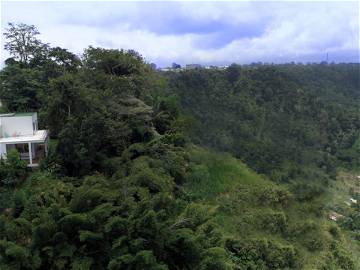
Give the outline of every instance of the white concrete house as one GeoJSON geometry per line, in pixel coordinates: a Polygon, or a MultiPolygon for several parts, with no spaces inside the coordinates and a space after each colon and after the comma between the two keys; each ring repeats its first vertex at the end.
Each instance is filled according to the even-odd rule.
{"type": "Polygon", "coordinates": [[[39,161],[47,155],[48,149],[48,142],[49,138],[47,130],[38,130],[38,125],[37,112],[33,113],[18,113],[0,114],[0,154],[1,158],[6,158],[6,153],[12,149],[16,149],[20,154],[21,159],[26,160],[29,167],[35,167],[39,165],[39,161]]]}

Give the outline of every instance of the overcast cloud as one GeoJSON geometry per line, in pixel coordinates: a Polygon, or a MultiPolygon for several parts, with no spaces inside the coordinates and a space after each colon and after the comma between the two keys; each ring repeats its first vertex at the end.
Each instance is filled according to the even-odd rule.
{"type": "MultiPolygon", "coordinates": [[[[324,61],[328,52],[330,61],[339,62],[359,62],[359,2],[188,2],[41,2],[29,1],[23,2],[1,1],[1,29],[6,28],[7,22],[22,22],[35,25],[41,33],[40,39],[54,46],[61,46],[79,54],[89,45],[112,48],[134,49],[141,53],[148,62],[153,62],[160,66],[167,66],[174,62],[182,64],[188,63],[217,64],[264,62],[317,62],[324,61]]],[[[1,58],[2,62],[8,55],[2,50],[1,58]]]]}

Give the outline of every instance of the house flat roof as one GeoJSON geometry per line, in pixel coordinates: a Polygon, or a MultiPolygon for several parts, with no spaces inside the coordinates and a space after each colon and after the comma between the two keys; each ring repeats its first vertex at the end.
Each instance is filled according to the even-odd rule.
{"type": "Polygon", "coordinates": [[[35,112],[15,112],[17,113],[12,113],[0,114],[0,117],[10,117],[25,116],[31,116],[37,113],[35,112]]]}
{"type": "Polygon", "coordinates": [[[48,134],[47,130],[37,130],[35,134],[34,135],[30,135],[11,137],[1,138],[0,141],[0,143],[9,144],[21,143],[36,142],[45,142],[46,138],[47,138],[48,134]]]}

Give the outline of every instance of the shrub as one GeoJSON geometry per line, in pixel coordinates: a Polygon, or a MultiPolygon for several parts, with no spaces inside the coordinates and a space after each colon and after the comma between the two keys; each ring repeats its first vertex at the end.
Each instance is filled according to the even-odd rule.
{"type": "Polygon", "coordinates": [[[341,246],[340,245],[337,241],[333,241],[332,245],[331,243],[331,248],[334,256],[340,269],[351,270],[357,269],[355,267],[355,265],[350,253],[341,246]]]}
{"type": "Polygon", "coordinates": [[[197,183],[208,182],[210,178],[210,175],[207,166],[200,164],[202,165],[196,165],[192,166],[189,175],[188,180],[192,183],[197,183]]]}
{"type": "Polygon", "coordinates": [[[285,231],[287,226],[287,220],[285,215],[284,212],[272,212],[268,213],[262,217],[262,227],[268,230],[273,233],[281,233],[285,231]]]}
{"type": "Polygon", "coordinates": [[[330,234],[334,237],[337,238],[340,236],[340,228],[336,225],[331,225],[329,229],[330,234]]]}
{"type": "Polygon", "coordinates": [[[321,184],[317,183],[311,183],[301,182],[300,180],[297,182],[293,182],[296,183],[292,185],[292,190],[299,201],[308,201],[318,197],[323,194],[325,190],[323,186],[321,184]]]}
{"type": "Polygon", "coordinates": [[[289,204],[292,199],[292,195],[290,192],[285,189],[272,187],[264,187],[258,191],[257,195],[260,205],[273,206],[280,205],[285,207],[289,204]]]}
{"type": "Polygon", "coordinates": [[[268,269],[293,269],[297,263],[296,258],[297,258],[295,250],[293,246],[280,244],[277,241],[265,239],[260,239],[240,240],[228,239],[225,244],[228,251],[230,252],[233,263],[236,265],[236,269],[249,269],[253,270],[268,269]]]}
{"type": "Polygon", "coordinates": [[[294,224],[288,228],[288,235],[292,237],[303,237],[305,234],[320,230],[319,229],[319,227],[316,223],[311,220],[306,220],[303,222],[298,222],[294,224]]]}
{"type": "Polygon", "coordinates": [[[224,249],[219,247],[214,247],[206,251],[207,255],[205,259],[201,262],[200,267],[201,270],[230,270],[231,268],[230,266],[226,264],[227,256],[227,255],[224,249]]]}
{"type": "Polygon", "coordinates": [[[14,149],[9,151],[5,160],[2,159],[0,162],[0,172],[1,182],[5,185],[13,186],[19,183],[25,179],[27,172],[27,165],[25,161],[21,160],[19,153],[14,149]]]}
{"type": "Polygon", "coordinates": [[[49,172],[53,174],[61,175],[63,174],[63,170],[60,164],[60,158],[56,152],[56,143],[50,143],[49,146],[48,153],[46,157],[40,161],[40,170],[49,172]]]}
{"type": "Polygon", "coordinates": [[[305,243],[305,245],[309,251],[313,251],[322,250],[324,246],[324,240],[320,237],[315,237],[313,238],[309,237],[309,238],[305,243]]]}

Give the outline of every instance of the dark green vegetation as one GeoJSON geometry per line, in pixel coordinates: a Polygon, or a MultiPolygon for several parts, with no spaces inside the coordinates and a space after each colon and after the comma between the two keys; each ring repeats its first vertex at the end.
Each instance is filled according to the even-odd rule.
{"type": "Polygon", "coordinates": [[[194,142],[217,150],[230,152],[258,172],[268,175],[272,180],[283,183],[293,182],[300,198],[308,199],[307,185],[316,185],[312,188],[314,197],[319,193],[322,185],[327,183],[330,178],[335,178],[337,167],[360,168],[359,144],[360,140],[360,64],[304,65],[267,65],[243,66],[232,65],[226,70],[199,70],[168,74],[171,90],[178,95],[184,112],[193,118],[193,127],[189,133],[194,142]]]}
{"type": "MultiPolygon", "coordinates": [[[[184,114],[192,119],[192,128],[187,133],[194,143],[220,151],[230,152],[257,172],[265,175],[275,182],[287,187],[299,204],[296,214],[303,221],[315,214],[317,225],[322,223],[321,218],[326,217],[328,207],[332,210],[337,206],[327,198],[337,196],[332,187],[338,185],[335,180],[338,169],[360,171],[360,64],[324,64],[302,65],[286,64],[284,65],[257,65],[243,66],[233,65],[225,70],[208,70],[200,69],[183,72],[166,73],[171,91],[178,96],[184,114]]],[[[347,216],[344,228],[356,230],[347,238],[355,244],[349,248],[354,252],[354,258],[358,258],[358,228],[354,229],[359,212],[357,204],[353,204],[352,211],[340,211],[347,216]]],[[[321,242],[329,244],[328,238],[312,244],[322,250],[324,246],[321,242]]],[[[291,222],[297,219],[293,215],[291,219],[289,213],[283,221],[291,222]]],[[[350,195],[358,199],[359,190],[353,189],[350,195]]],[[[327,230],[321,226],[316,234],[321,238],[321,233],[327,230]]],[[[309,269],[320,267],[313,265],[309,269]]],[[[302,241],[296,241],[293,246],[302,241]]],[[[317,253],[316,258],[322,257],[317,253]]]]}
{"type": "MultiPolygon", "coordinates": [[[[188,181],[185,185],[185,190],[192,195],[193,200],[206,202],[217,207],[216,222],[222,227],[226,240],[225,245],[236,265],[235,269],[358,269],[351,258],[350,250],[354,252],[354,260],[359,255],[358,250],[350,249],[346,238],[336,223],[328,220],[323,197],[316,198],[312,200],[300,201],[288,190],[286,186],[277,184],[254,172],[238,160],[228,155],[221,155],[195,148],[191,150],[191,171],[188,181]]],[[[355,241],[352,248],[358,245],[355,241]]]]}
{"type": "Polygon", "coordinates": [[[174,269],[218,270],[223,269],[357,269],[341,228],[328,219],[325,205],[326,191],[339,166],[350,168],[358,166],[359,150],[355,141],[359,136],[359,88],[356,65],[316,66],[232,67],[225,71],[198,70],[165,75],[154,72],[135,51],[111,50],[89,47],[80,58],[62,48],[52,48],[37,39],[37,29],[25,25],[10,25],[7,37],[7,47],[12,55],[1,72],[0,97],[3,103],[3,111],[38,111],[41,125],[50,130],[52,140],[51,151],[38,170],[28,171],[15,152],[0,164],[0,269],[174,269]],[[243,161],[194,146],[192,142],[230,152],[243,161]]]}

